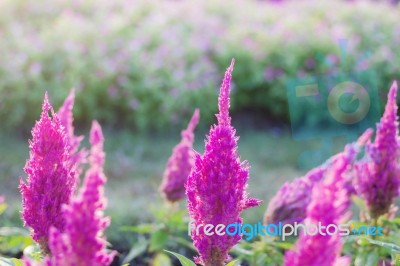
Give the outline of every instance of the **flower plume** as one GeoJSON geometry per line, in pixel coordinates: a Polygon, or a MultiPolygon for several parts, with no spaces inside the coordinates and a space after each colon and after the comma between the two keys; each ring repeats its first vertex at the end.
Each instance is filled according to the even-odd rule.
{"type": "MultiPolygon", "coordinates": [[[[322,165],[311,170],[304,176],[296,179],[291,182],[287,182],[282,186],[274,197],[270,201],[264,217],[264,224],[276,224],[281,221],[284,224],[292,224],[295,222],[302,222],[306,215],[306,210],[311,200],[312,190],[324,177],[327,171],[335,162],[341,158],[342,153],[333,156],[322,165]]],[[[373,133],[372,129],[368,129],[359,137],[357,141],[349,145],[357,154],[361,149],[370,139],[373,133]]],[[[353,193],[354,189],[351,185],[351,180],[349,180],[348,186],[349,192],[353,193]]]]}
{"type": "Polygon", "coordinates": [[[264,224],[276,224],[281,221],[284,224],[292,224],[295,222],[301,222],[305,217],[305,211],[311,199],[311,193],[314,185],[321,181],[327,168],[318,167],[307,173],[304,177],[298,178],[291,182],[287,182],[282,186],[274,197],[270,200],[264,219],[264,224]]]}
{"type": "Polygon", "coordinates": [[[217,235],[207,236],[200,230],[198,235],[196,232],[196,227],[201,224],[211,224],[215,226],[218,224],[242,223],[241,212],[245,209],[259,205],[261,201],[254,199],[249,199],[246,193],[246,189],[248,178],[248,167],[246,162],[240,162],[237,150],[237,139],[234,128],[230,125],[229,106],[229,98],[231,75],[233,69],[234,59],[226,72],[220,89],[219,104],[218,124],[211,127],[205,146],[205,151],[203,155],[196,154],[195,159],[195,164],[192,171],[187,180],[186,191],[188,198],[188,210],[193,223],[191,233],[194,245],[201,256],[195,258],[196,262],[206,266],[217,266],[224,265],[224,261],[229,259],[228,252],[242,237],[238,235],[230,236],[226,234],[221,236],[217,235]]]}
{"type": "Polygon", "coordinates": [[[70,197],[74,191],[75,181],[74,175],[70,168],[68,163],[70,159],[68,149],[67,138],[60,120],[53,110],[50,104],[46,92],[43,105],[41,117],[32,130],[32,140],[29,141],[30,153],[30,157],[26,164],[24,170],[28,177],[25,184],[21,177],[20,184],[20,189],[22,196],[22,216],[24,221],[24,225],[30,227],[32,236],[35,241],[39,243],[44,253],[48,253],[48,233],[51,225],[63,232],[65,223],[61,213],[61,205],[69,203],[70,197]],[[51,111],[52,117],[49,116],[49,111],[51,111]]]}
{"type": "Polygon", "coordinates": [[[65,219],[65,228],[64,232],[52,227],[50,231],[49,241],[49,246],[53,256],[46,260],[47,265],[58,266],[68,266],[72,265],[83,266],[89,265],[96,266],[107,266],[112,262],[115,252],[109,253],[106,250],[106,241],[103,235],[103,231],[108,227],[110,221],[108,217],[105,218],[103,213],[106,203],[103,193],[103,187],[106,181],[103,171],[103,166],[105,158],[105,154],[103,151],[103,144],[104,140],[100,125],[94,120],[90,134],[90,141],[91,145],[90,156],[90,167],[86,173],[83,185],[77,196],[72,199],[70,204],[64,206],[62,214],[65,219]]]}
{"type": "Polygon", "coordinates": [[[166,168],[163,175],[163,180],[160,189],[164,196],[168,201],[173,202],[178,201],[185,197],[185,184],[188,176],[194,164],[194,152],[192,147],[194,140],[194,131],[199,121],[200,114],[198,109],[196,109],[186,129],[181,132],[181,141],[174,149],[171,156],[168,161],[166,168]]]}
{"type": "Polygon", "coordinates": [[[81,165],[86,162],[87,153],[85,149],[79,150],[79,146],[84,137],[82,136],[74,136],[73,118],[73,114],[72,110],[74,105],[75,93],[74,89],[71,89],[70,93],[60,108],[57,113],[59,117],[61,124],[64,126],[68,141],[69,146],[70,160],[71,166],[75,168],[77,179],[81,172],[81,165]]]}
{"type": "Polygon", "coordinates": [[[366,156],[362,161],[356,164],[356,170],[357,174],[354,183],[355,190],[364,200],[369,211],[371,218],[376,218],[388,212],[394,200],[398,195],[400,172],[398,161],[399,144],[398,135],[398,122],[396,97],[397,93],[397,83],[394,82],[389,92],[385,111],[380,121],[377,125],[376,137],[374,142],[366,144],[366,156]]]}
{"type": "Polygon", "coordinates": [[[230,84],[232,77],[232,73],[235,61],[232,59],[231,63],[225,74],[225,76],[221,86],[218,100],[219,114],[217,114],[218,124],[222,126],[230,126],[231,119],[229,115],[230,99],[229,97],[230,93],[230,84]]]}
{"type": "MultiPolygon", "coordinates": [[[[326,176],[322,182],[317,184],[312,191],[311,201],[307,208],[307,215],[305,221],[306,226],[310,224],[316,225],[320,224],[325,227],[331,224],[337,225],[347,219],[349,215],[348,209],[350,205],[349,188],[347,185],[350,178],[349,171],[352,162],[355,158],[356,153],[352,146],[347,146],[345,152],[339,153],[331,167],[327,169],[326,176]]],[[[344,257],[340,257],[342,246],[342,240],[339,234],[329,234],[325,232],[322,233],[318,232],[314,235],[308,234],[302,234],[296,244],[294,250],[289,250],[285,255],[285,261],[284,265],[291,266],[300,266],[304,265],[313,266],[326,266],[339,265],[343,266],[349,264],[349,260],[344,257]]]]}

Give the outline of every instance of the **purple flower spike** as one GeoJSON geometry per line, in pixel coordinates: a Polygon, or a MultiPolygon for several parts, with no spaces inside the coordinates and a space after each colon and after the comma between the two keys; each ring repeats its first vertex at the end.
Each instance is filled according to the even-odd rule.
{"type": "Polygon", "coordinates": [[[74,89],[71,89],[69,96],[65,100],[63,104],[60,108],[57,113],[61,122],[65,129],[67,135],[69,146],[69,151],[71,159],[70,160],[71,166],[73,166],[75,170],[77,179],[80,175],[82,170],[81,168],[82,164],[86,162],[87,153],[85,149],[79,150],[79,146],[84,137],[82,136],[74,136],[73,117],[73,113],[72,111],[74,103],[75,95],[74,89]]]}
{"type": "Polygon", "coordinates": [[[100,266],[106,266],[111,264],[116,252],[108,253],[106,250],[106,240],[103,235],[103,231],[108,227],[110,220],[104,217],[103,211],[106,205],[106,201],[103,194],[103,187],[106,181],[103,171],[103,167],[105,156],[103,149],[103,143],[104,141],[100,125],[95,121],[92,126],[90,134],[91,151],[90,152],[90,167],[86,173],[83,185],[77,196],[72,199],[70,204],[64,206],[62,215],[65,219],[65,228],[64,232],[52,227],[50,231],[49,241],[49,246],[53,256],[47,259],[46,265],[59,266],[83,265],[100,266]]]}
{"type": "Polygon", "coordinates": [[[182,131],[181,134],[182,139],[178,145],[174,149],[171,156],[168,161],[166,168],[164,172],[163,179],[160,189],[164,196],[166,200],[171,202],[175,202],[180,200],[185,197],[185,184],[192,168],[194,164],[194,152],[192,147],[194,140],[194,131],[199,121],[200,114],[198,109],[196,109],[188,125],[187,129],[182,131]]]}
{"type": "Polygon", "coordinates": [[[394,82],[388,94],[388,101],[383,116],[377,126],[376,137],[374,143],[368,143],[366,147],[366,155],[363,161],[356,164],[356,170],[357,174],[354,183],[355,190],[365,201],[371,218],[377,218],[382,215],[389,212],[390,207],[395,199],[398,195],[400,172],[399,166],[397,162],[399,149],[398,130],[398,122],[396,97],[397,93],[397,83],[394,82]]]}
{"type": "Polygon", "coordinates": [[[21,178],[19,187],[22,195],[22,216],[24,221],[24,225],[30,227],[33,239],[38,242],[43,252],[48,254],[48,233],[51,225],[63,232],[65,223],[61,213],[61,205],[69,203],[70,198],[74,190],[75,180],[68,163],[70,159],[68,149],[67,138],[60,120],[53,110],[50,104],[46,92],[44,100],[41,117],[36,123],[32,131],[32,139],[29,143],[30,151],[30,158],[27,162],[24,170],[28,177],[26,183],[21,178]],[[49,110],[52,114],[52,117],[49,116],[49,110]]]}
{"type": "Polygon", "coordinates": [[[205,151],[203,155],[196,154],[195,159],[195,165],[187,180],[186,191],[188,198],[188,210],[193,223],[191,233],[194,245],[201,256],[195,258],[197,263],[207,266],[217,266],[224,265],[224,261],[229,260],[228,251],[241,239],[240,235],[230,236],[226,234],[222,235],[215,234],[210,236],[205,235],[203,230],[198,230],[199,234],[196,233],[196,228],[201,225],[211,224],[215,226],[219,224],[227,225],[233,223],[242,223],[241,212],[245,209],[259,205],[261,201],[254,199],[249,199],[246,193],[246,189],[248,178],[248,167],[246,162],[241,163],[237,151],[237,137],[235,137],[235,129],[230,125],[229,106],[229,99],[231,75],[233,69],[234,59],[226,72],[220,89],[219,104],[218,125],[214,125],[210,131],[205,146],[205,151]]]}
{"type": "Polygon", "coordinates": [[[268,207],[264,217],[264,224],[278,224],[280,221],[284,224],[292,224],[295,222],[302,222],[305,217],[306,209],[311,199],[311,193],[314,185],[321,181],[327,168],[318,167],[307,173],[304,177],[298,178],[291,182],[287,182],[280,188],[278,192],[271,200],[268,205],[268,207]]]}
{"type": "MultiPolygon", "coordinates": [[[[317,184],[312,191],[311,201],[307,208],[307,216],[304,223],[306,226],[312,224],[318,226],[319,223],[325,227],[331,224],[337,225],[349,217],[349,213],[348,209],[350,205],[349,189],[347,185],[351,176],[349,172],[352,162],[355,158],[356,152],[350,147],[344,152],[339,154],[330,168],[327,169],[326,176],[323,181],[317,184]]],[[[301,266],[305,265],[312,266],[327,266],[338,265],[342,266],[349,265],[349,259],[344,257],[340,257],[342,246],[342,240],[339,234],[329,234],[323,231],[324,235],[318,232],[314,235],[310,235],[315,232],[312,227],[312,233],[305,235],[302,233],[293,250],[286,252],[284,265],[289,266],[301,266]]],[[[330,233],[334,230],[330,228],[330,233]]]]}
{"type": "MultiPolygon", "coordinates": [[[[339,159],[340,159],[343,153],[338,154],[333,156],[322,165],[309,171],[305,176],[298,178],[291,182],[286,182],[277,193],[270,201],[264,217],[264,224],[276,224],[281,221],[284,224],[294,224],[294,222],[302,222],[306,215],[306,210],[311,200],[312,190],[324,177],[327,170],[330,167],[339,159]]],[[[357,141],[347,146],[347,150],[351,149],[356,153],[369,141],[373,133],[372,129],[368,129],[361,135],[357,141]]],[[[351,186],[351,182],[349,179],[348,188],[349,192],[353,193],[355,189],[351,186]]]]}

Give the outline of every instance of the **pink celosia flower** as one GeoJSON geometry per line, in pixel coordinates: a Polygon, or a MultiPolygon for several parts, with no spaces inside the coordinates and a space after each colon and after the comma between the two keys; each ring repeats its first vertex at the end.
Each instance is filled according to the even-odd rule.
{"type": "Polygon", "coordinates": [[[205,147],[205,151],[203,155],[196,154],[195,159],[195,164],[188,178],[186,188],[188,199],[188,210],[194,226],[192,233],[193,242],[201,257],[195,258],[196,262],[208,266],[219,266],[229,259],[228,253],[231,248],[241,239],[241,235],[230,236],[226,234],[221,236],[215,234],[211,236],[206,235],[200,230],[198,235],[196,235],[196,227],[201,224],[211,224],[215,226],[218,224],[242,223],[241,212],[245,209],[259,205],[261,201],[254,199],[249,199],[246,193],[246,189],[248,178],[248,167],[246,162],[241,163],[237,151],[237,137],[235,137],[235,131],[230,122],[229,109],[229,99],[231,75],[233,69],[234,59],[226,72],[221,86],[219,98],[219,105],[218,124],[212,127],[208,136],[205,147]]]}
{"type": "Polygon", "coordinates": [[[90,134],[91,151],[90,152],[90,167],[86,173],[83,185],[78,195],[72,199],[70,205],[64,205],[62,214],[65,220],[65,230],[63,232],[54,227],[50,228],[49,247],[53,256],[47,259],[47,265],[58,266],[85,266],[89,265],[94,266],[105,266],[110,264],[115,256],[115,252],[108,253],[106,250],[106,241],[103,232],[109,224],[110,219],[104,217],[103,211],[106,205],[106,201],[103,194],[103,187],[106,181],[106,178],[103,172],[103,167],[105,156],[103,149],[103,143],[104,141],[100,125],[94,121],[92,127],[90,134]]]}
{"type": "MultiPolygon", "coordinates": [[[[329,169],[327,169],[326,176],[323,181],[315,185],[312,191],[311,201],[307,208],[307,215],[305,221],[306,226],[310,224],[325,226],[332,224],[337,225],[349,217],[349,213],[348,209],[350,205],[349,189],[347,185],[351,176],[349,172],[352,162],[357,154],[353,148],[348,146],[345,152],[339,154],[335,161],[329,169]]],[[[318,233],[314,235],[309,234],[305,235],[302,233],[293,250],[286,252],[284,265],[291,266],[327,266],[338,265],[343,266],[349,264],[349,259],[340,256],[342,245],[342,241],[339,234],[327,234],[324,229],[323,234],[318,233]]],[[[330,229],[330,233],[334,229],[330,229]]]]}
{"type": "Polygon", "coordinates": [[[295,222],[301,222],[305,217],[305,211],[311,199],[311,192],[315,184],[319,182],[324,176],[326,168],[318,167],[307,173],[304,177],[298,178],[291,182],[287,182],[282,186],[274,197],[270,201],[264,217],[264,224],[276,224],[280,222],[284,224],[292,224],[295,222]]]}
{"type": "MultiPolygon", "coordinates": [[[[282,186],[274,197],[270,200],[264,219],[264,224],[276,224],[279,222],[292,224],[295,222],[302,222],[306,215],[306,210],[311,200],[312,190],[316,184],[322,180],[326,172],[343,154],[339,153],[328,160],[322,165],[309,171],[304,177],[298,178],[291,182],[287,182],[282,186]]],[[[349,145],[357,152],[369,141],[373,132],[370,128],[355,142],[349,145]]],[[[349,192],[353,192],[354,189],[351,187],[351,183],[349,182],[349,192]]]]}
{"type": "Polygon", "coordinates": [[[20,184],[20,189],[22,196],[22,216],[24,221],[24,225],[30,227],[32,231],[32,236],[35,241],[39,243],[44,253],[48,253],[48,236],[49,228],[53,226],[62,231],[64,230],[64,220],[61,214],[61,205],[69,203],[70,197],[74,190],[75,180],[68,163],[70,159],[68,149],[67,138],[58,116],[54,112],[49,102],[46,94],[44,100],[41,117],[36,123],[32,131],[32,139],[29,143],[30,149],[30,159],[28,160],[24,169],[28,177],[25,184],[21,177],[20,184]],[[49,116],[49,110],[52,114],[52,117],[49,116]]]}
{"type": "Polygon", "coordinates": [[[182,139],[178,145],[174,149],[171,156],[168,161],[166,168],[163,175],[163,180],[160,189],[164,196],[168,201],[173,202],[178,201],[185,197],[185,184],[188,176],[194,164],[194,152],[192,147],[194,140],[194,131],[199,121],[199,111],[200,110],[196,109],[188,125],[187,129],[182,131],[181,134],[182,139]]]}
{"type": "Polygon", "coordinates": [[[84,137],[82,136],[74,136],[73,118],[73,114],[72,110],[74,105],[75,94],[74,89],[71,89],[69,96],[65,100],[63,104],[60,108],[57,113],[61,122],[65,129],[67,136],[69,146],[70,160],[71,165],[74,169],[76,178],[79,178],[80,174],[82,170],[81,168],[82,164],[86,162],[87,153],[85,149],[79,150],[79,146],[84,137]]]}
{"type": "Polygon", "coordinates": [[[383,116],[377,126],[376,137],[374,143],[368,143],[366,147],[366,155],[363,161],[356,164],[356,170],[357,174],[354,183],[355,190],[364,200],[372,218],[376,218],[388,212],[393,202],[394,198],[398,196],[400,172],[399,166],[397,161],[399,148],[397,106],[396,102],[397,86],[396,82],[394,82],[388,94],[388,101],[383,116]]]}

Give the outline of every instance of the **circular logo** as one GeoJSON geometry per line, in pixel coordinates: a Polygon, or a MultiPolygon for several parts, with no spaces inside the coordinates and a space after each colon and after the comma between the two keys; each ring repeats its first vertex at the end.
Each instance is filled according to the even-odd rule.
{"type": "Polygon", "coordinates": [[[364,87],[357,83],[348,81],[340,83],[333,88],[329,94],[328,99],[328,108],[329,112],[334,119],[339,122],[343,124],[354,124],[362,120],[367,114],[370,108],[370,98],[368,93],[364,87]],[[351,99],[348,102],[349,105],[359,103],[356,109],[348,112],[344,111],[340,106],[340,102],[341,98],[346,95],[352,95],[351,99]]]}

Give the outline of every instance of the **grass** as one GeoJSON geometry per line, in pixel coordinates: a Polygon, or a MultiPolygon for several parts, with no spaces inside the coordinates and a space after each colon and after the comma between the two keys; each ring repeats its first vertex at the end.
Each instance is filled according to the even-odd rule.
{"type": "MultiPolygon", "coordinates": [[[[112,216],[112,223],[107,232],[110,241],[115,245],[129,247],[133,240],[129,235],[119,230],[120,226],[152,221],[153,217],[152,210],[156,209],[163,205],[162,199],[158,192],[158,188],[166,162],[171,153],[172,149],[180,140],[180,134],[168,132],[162,135],[156,133],[147,135],[134,133],[127,130],[105,130],[105,149],[107,154],[105,171],[108,178],[106,193],[108,200],[107,215],[112,216]]],[[[318,140],[306,142],[300,142],[293,140],[287,127],[271,129],[245,130],[238,129],[237,134],[241,136],[239,142],[239,150],[242,160],[247,160],[250,164],[250,177],[248,190],[251,196],[264,200],[262,206],[248,210],[244,215],[245,222],[255,222],[261,221],[269,200],[284,182],[306,173],[306,169],[301,169],[297,166],[299,156],[303,150],[317,148],[319,144],[318,140]]],[[[0,140],[0,194],[5,195],[9,208],[5,214],[0,219],[0,224],[21,226],[22,224],[18,213],[21,207],[21,198],[18,190],[19,176],[25,177],[23,168],[28,155],[28,145],[26,137],[1,135],[0,140]]],[[[203,152],[204,146],[204,137],[207,130],[198,130],[196,135],[195,148],[198,152],[203,152]]],[[[337,140],[335,146],[340,151],[343,147],[343,141],[337,140]]],[[[184,208],[184,201],[180,206],[184,208]]]]}

